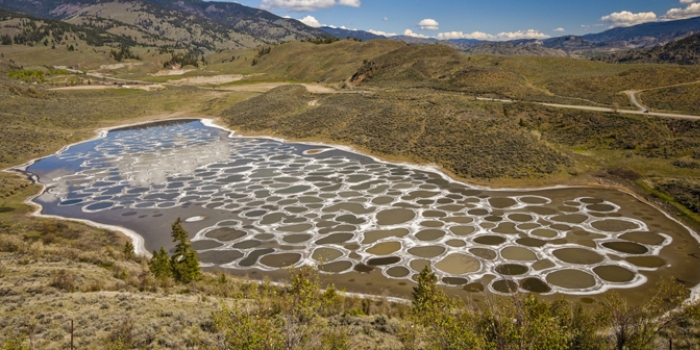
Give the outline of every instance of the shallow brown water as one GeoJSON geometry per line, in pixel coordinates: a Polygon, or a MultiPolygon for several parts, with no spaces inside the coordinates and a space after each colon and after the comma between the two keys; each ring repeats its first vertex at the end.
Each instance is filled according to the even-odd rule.
{"type": "Polygon", "coordinates": [[[614,190],[577,188],[530,191],[488,191],[451,181],[438,172],[379,162],[365,156],[331,148],[251,138],[227,138],[227,133],[194,122],[120,130],[36,163],[27,169],[50,188],[36,200],[47,214],[78,218],[130,228],[144,236],[147,249],[172,248],[168,230],[176,217],[203,219],[185,223],[203,264],[241,274],[265,275],[277,278],[284,275],[287,267],[319,262],[325,279],[355,292],[389,291],[407,297],[413,280],[423,267],[430,266],[445,285],[456,286],[451,293],[527,291],[538,293],[594,294],[614,289],[639,298],[663,276],[672,276],[692,286],[700,282],[697,270],[700,265],[700,247],[689,231],[656,209],[628,195],[614,190]]]}

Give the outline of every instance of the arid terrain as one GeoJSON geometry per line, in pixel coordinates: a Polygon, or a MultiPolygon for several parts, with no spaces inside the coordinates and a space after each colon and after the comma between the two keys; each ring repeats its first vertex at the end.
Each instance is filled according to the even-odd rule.
{"type": "MultiPolygon", "coordinates": [[[[40,19],[2,10],[0,34],[26,38],[0,45],[0,126],[0,245],[0,344],[6,349],[55,349],[72,347],[91,349],[631,349],[700,349],[700,307],[692,267],[676,273],[665,265],[699,266],[695,235],[700,226],[700,66],[693,63],[637,60],[637,51],[594,60],[538,55],[483,55],[488,45],[465,52],[451,44],[409,44],[398,40],[316,39],[319,29],[296,26],[298,22],[274,17],[232,28],[207,11],[207,19],[169,7],[167,17],[160,6],[124,4],[92,4],[72,20],[40,19]],[[457,197],[465,207],[489,200],[490,191],[529,191],[560,186],[616,190],[641,209],[591,215],[580,221],[628,216],[639,223],[669,223],[637,236],[633,247],[657,247],[664,266],[633,265],[647,283],[641,288],[611,288],[590,293],[532,293],[506,268],[479,281],[455,287],[440,275],[455,270],[429,263],[433,271],[415,269],[405,281],[380,282],[377,267],[352,271],[352,280],[323,273],[323,257],[312,268],[239,270],[204,265],[202,277],[185,282],[170,274],[160,274],[151,256],[135,255],[131,240],[118,232],[58,218],[39,217],[31,198],[45,190],[17,167],[95,137],[99,131],[140,122],[205,118],[240,135],[345,147],[383,161],[425,166],[478,189],[457,197]],[[138,20],[146,13],[163,15],[160,32],[138,20]],[[122,15],[109,21],[94,16],[106,9],[122,15]],[[502,280],[500,290],[489,289],[495,279],[502,280]],[[194,37],[185,29],[200,28],[194,37]],[[366,294],[344,294],[343,289],[366,294]]],[[[598,235],[561,227],[557,237],[537,238],[547,249],[572,244],[595,246],[598,235]]],[[[499,228],[487,218],[509,217],[504,206],[474,224],[477,232],[499,228]]],[[[687,51],[697,39],[691,36],[678,44],[650,50],[657,58],[679,47],[687,51]]],[[[583,195],[550,205],[554,210],[574,212],[572,202],[587,198],[583,195]]],[[[556,225],[545,212],[532,216],[531,227],[556,225]]],[[[168,231],[158,239],[171,255],[170,222],[157,226],[168,231]]],[[[456,187],[442,182],[412,184],[425,191],[456,187]]],[[[407,198],[405,193],[394,192],[405,203],[433,206],[429,199],[407,198]]],[[[445,215],[433,217],[427,225],[454,227],[445,215]]],[[[627,256],[607,252],[605,258],[629,267],[627,256]]],[[[580,200],[580,208],[604,202],[580,200]]],[[[275,249],[293,251],[298,247],[279,244],[275,249]]],[[[366,235],[360,223],[356,235],[366,235]]]]}

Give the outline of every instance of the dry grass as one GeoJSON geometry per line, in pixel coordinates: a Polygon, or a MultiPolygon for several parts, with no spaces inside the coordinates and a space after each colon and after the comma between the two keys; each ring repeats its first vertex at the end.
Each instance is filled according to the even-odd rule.
{"type": "MultiPolygon", "coordinates": [[[[465,55],[441,45],[411,45],[390,41],[375,40],[363,43],[343,40],[329,45],[313,45],[309,43],[289,43],[272,47],[271,53],[257,58],[257,50],[226,51],[208,56],[210,63],[209,69],[223,73],[260,74],[246,78],[243,82],[277,81],[318,82],[341,86],[353,76],[356,85],[378,89],[397,89],[426,88],[461,92],[488,97],[501,97],[535,101],[584,105],[633,107],[623,91],[645,89],[695,81],[700,78],[700,68],[693,66],[686,67],[657,65],[616,65],[578,59],[554,57],[465,55]],[[250,66],[254,58],[259,62],[256,66],[250,66]]],[[[692,103],[692,97],[683,95],[684,100],[692,103]]]]}
{"type": "Polygon", "coordinates": [[[678,111],[693,115],[700,115],[700,84],[679,86],[642,92],[639,96],[642,104],[655,111],[678,111]]]}
{"type": "MultiPolygon", "coordinates": [[[[48,92],[42,87],[7,80],[0,64],[0,118],[7,122],[0,136],[0,166],[16,165],[38,156],[53,153],[64,145],[91,137],[96,128],[180,113],[181,117],[223,114],[228,125],[249,131],[348,144],[385,156],[440,164],[457,175],[493,182],[489,184],[523,184],[534,179],[564,181],[589,176],[604,169],[614,176],[643,175],[660,185],[672,178],[689,179],[696,175],[694,155],[700,152],[700,123],[546,108],[529,104],[504,104],[476,101],[462,93],[573,101],[601,105],[615,100],[616,89],[643,88],[642,80],[653,78],[649,84],[675,83],[696,77],[697,68],[616,66],[565,59],[455,56],[441,47],[413,47],[398,43],[377,42],[359,43],[342,41],[328,46],[294,43],[276,47],[253,68],[245,58],[256,56],[252,51],[238,52],[244,58],[208,66],[232,74],[268,73],[251,77],[249,81],[293,80],[311,82],[341,83],[366,66],[362,56],[382,67],[360,84],[381,90],[371,95],[313,95],[301,87],[283,87],[256,98],[257,93],[216,91],[184,87],[145,93],[122,89],[48,92]],[[556,85],[570,78],[594,90],[591,94],[575,84],[556,85]],[[319,57],[307,60],[289,59],[308,51],[319,57]],[[359,55],[337,55],[338,49],[359,55]]],[[[221,348],[222,331],[215,326],[213,319],[223,304],[237,310],[268,302],[290,294],[286,289],[209,275],[194,285],[180,285],[152,278],[143,259],[126,259],[120,251],[125,239],[114,233],[77,224],[29,217],[30,208],[21,202],[39,189],[15,175],[0,174],[0,315],[0,344],[18,339],[37,348],[65,348],[68,341],[68,320],[74,319],[76,342],[81,348],[221,348]]],[[[406,306],[347,298],[334,311],[315,321],[307,348],[340,348],[386,348],[429,347],[430,331],[413,329],[406,306]]],[[[676,182],[672,189],[656,186],[664,201],[682,203],[681,194],[696,191],[696,181],[676,182]]],[[[683,339],[687,348],[696,346],[698,324],[692,322],[676,331],[675,339],[683,339]]],[[[146,64],[116,72],[124,76],[144,75],[151,68],[146,64]]],[[[213,75],[218,72],[193,71],[183,76],[213,75]]],[[[225,58],[231,52],[220,52],[215,57],[225,58]]]]}

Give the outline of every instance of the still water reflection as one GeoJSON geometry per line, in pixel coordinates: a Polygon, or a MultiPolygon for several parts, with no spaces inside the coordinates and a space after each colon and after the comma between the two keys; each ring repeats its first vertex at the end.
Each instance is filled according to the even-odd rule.
{"type": "Polygon", "coordinates": [[[337,274],[379,272],[388,281],[413,278],[424,266],[431,265],[443,283],[504,293],[514,289],[543,293],[562,292],[576,294],[598,293],[610,288],[630,288],[647,283],[647,276],[670,263],[664,253],[680,236],[686,243],[691,237],[686,229],[645,204],[619,192],[610,190],[566,189],[520,192],[483,191],[448,179],[442,174],[409,166],[384,163],[362,155],[328,147],[289,143],[266,139],[229,137],[229,132],[192,120],[145,125],[109,131],[106,137],[76,145],[56,155],[38,161],[28,168],[48,189],[34,201],[42,205],[44,213],[127,227],[143,235],[148,250],[171,246],[168,227],[177,216],[188,220],[194,246],[203,264],[238,270],[251,269],[270,271],[317,262],[326,273],[337,274]]]}

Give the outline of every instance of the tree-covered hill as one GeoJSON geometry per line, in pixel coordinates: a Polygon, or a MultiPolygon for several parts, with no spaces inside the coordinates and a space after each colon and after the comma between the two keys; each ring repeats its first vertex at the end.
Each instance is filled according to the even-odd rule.
{"type": "Polygon", "coordinates": [[[233,3],[206,2],[194,0],[176,2],[155,0],[133,0],[111,1],[81,0],[50,0],[38,2],[26,0],[0,0],[0,7],[40,18],[64,21],[83,27],[100,28],[113,34],[128,37],[140,44],[152,46],[184,46],[188,48],[197,47],[212,50],[253,47],[263,44],[271,44],[284,41],[314,38],[329,36],[325,32],[307,26],[296,20],[282,18],[268,12],[233,3]]]}

